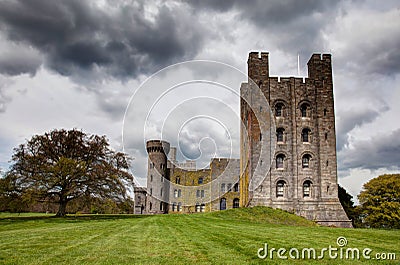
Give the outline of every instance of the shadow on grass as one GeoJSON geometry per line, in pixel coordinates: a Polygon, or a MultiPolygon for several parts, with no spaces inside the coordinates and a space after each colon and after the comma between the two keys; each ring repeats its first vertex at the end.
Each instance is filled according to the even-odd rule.
{"type": "Polygon", "coordinates": [[[0,222],[5,221],[30,221],[34,220],[63,221],[79,221],[102,220],[107,220],[126,219],[130,219],[147,218],[153,215],[146,215],[124,214],[70,214],[64,217],[59,217],[55,215],[40,215],[34,216],[36,215],[28,216],[12,216],[0,217],[0,222]]]}

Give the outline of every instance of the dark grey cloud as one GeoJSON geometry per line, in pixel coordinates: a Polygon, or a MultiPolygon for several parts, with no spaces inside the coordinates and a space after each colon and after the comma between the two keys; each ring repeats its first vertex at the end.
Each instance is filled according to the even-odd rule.
{"type": "Polygon", "coordinates": [[[374,121],[381,114],[378,111],[370,109],[366,109],[362,110],[351,110],[341,113],[341,116],[337,123],[337,150],[340,151],[344,148],[347,143],[348,145],[348,133],[355,128],[374,121]]]}
{"type": "Polygon", "coordinates": [[[346,9],[350,12],[342,12],[337,16],[336,21],[329,30],[329,38],[332,42],[336,42],[337,59],[341,66],[346,68],[350,71],[368,75],[377,74],[387,76],[393,76],[400,73],[400,28],[397,26],[400,22],[400,5],[398,1],[392,1],[391,0],[378,2],[368,1],[359,1],[357,7],[346,2],[347,6],[341,8],[346,9]]]}
{"type": "Polygon", "coordinates": [[[3,73],[7,75],[17,75],[27,73],[33,76],[42,63],[42,59],[40,55],[35,51],[30,49],[26,49],[25,47],[21,47],[17,45],[18,46],[4,47],[4,49],[0,55],[0,73],[3,73]]]}
{"type": "Polygon", "coordinates": [[[354,143],[352,147],[345,150],[339,153],[338,159],[343,168],[343,169],[356,168],[369,169],[374,170],[382,168],[400,169],[400,129],[396,130],[386,134],[382,133],[369,140],[358,141],[354,143]]]}
{"type": "MultiPolygon", "coordinates": [[[[259,34],[262,35],[268,34],[271,39],[276,43],[277,47],[285,52],[294,53],[300,53],[301,58],[308,58],[313,52],[323,50],[324,46],[321,32],[327,24],[333,21],[339,10],[339,4],[340,0],[330,1],[307,0],[303,1],[292,0],[272,1],[264,1],[260,0],[244,1],[239,0],[233,1],[214,1],[210,0],[204,1],[199,0],[190,2],[194,9],[203,9],[212,10],[216,12],[227,12],[233,10],[239,13],[238,19],[247,21],[253,24],[260,30],[259,34]]],[[[302,64],[306,63],[306,59],[302,59],[302,64]]]]}
{"type": "Polygon", "coordinates": [[[235,9],[240,12],[240,17],[251,20],[260,27],[268,27],[272,25],[274,26],[285,25],[289,22],[304,16],[309,16],[316,12],[321,13],[335,7],[340,0],[330,1],[308,0],[299,1],[293,0],[271,1],[256,0],[244,1],[239,0],[231,1],[196,0],[189,3],[195,8],[206,9],[221,12],[226,12],[235,9]]]}
{"type": "Polygon", "coordinates": [[[307,0],[305,1],[288,0],[280,1],[271,1],[267,2],[260,0],[253,2],[239,1],[240,7],[245,10],[240,17],[249,19],[256,23],[260,28],[267,27],[279,27],[279,29],[285,28],[288,23],[294,24],[292,22],[298,21],[305,17],[306,17],[312,21],[316,21],[314,15],[318,14],[322,16],[328,16],[330,12],[334,12],[339,1],[338,0],[332,1],[307,0]]]}
{"type": "MultiPolygon", "coordinates": [[[[218,38],[221,32],[215,32],[199,21],[200,13],[210,16],[232,11],[238,13],[236,20],[250,22],[260,30],[260,34],[268,34],[277,47],[285,52],[300,53],[303,65],[311,53],[323,49],[322,31],[325,25],[333,19],[338,9],[338,1],[320,1],[314,0],[298,1],[294,0],[278,1],[197,1],[185,2],[177,1],[170,4],[162,3],[152,6],[153,12],[151,16],[146,15],[146,10],[151,3],[143,1],[132,1],[129,5],[118,1],[110,1],[109,5],[101,8],[92,3],[76,0],[65,1],[61,0],[48,1],[44,0],[30,1],[17,0],[0,2],[0,27],[10,40],[33,46],[44,55],[46,66],[63,75],[86,74],[95,68],[117,77],[136,77],[139,73],[148,74],[176,62],[191,59],[205,46],[208,40],[218,38]]],[[[34,73],[35,64],[26,64],[25,69],[16,65],[6,65],[0,69],[3,73],[14,75],[19,71],[34,73]]],[[[229,38],[229,24],[222,34],[225,38],[229,38]]]]}
{"type": "Polygon", "coordinates": [[[400,45],[399,47],[400,39],[400,33],[397,37],[397,40],[391,40],[391,43],[387,43],[387,48],[379,47],[375,47],[375,49],[371,49],[364,52],[365,57],[360,57],[360,66],[368,65],[367,69],[369,73],[377,73],[383,75],[387,75],[391,76],[400,73],[400,45]],[[368,57],[367,54],[371,54],[376,55],[369,59],[371,60],[365,59],[368,57]]]}
{"type": "MultiPolygon", "coordinates": [[[[72,75],[81,71],[98,67],[105,70],[109,74],[120,77],[127,76],[135,77],[139,74],[152,72],[174,62],[192,58],[201,46],[202,42],[201,27],[183,10],[162,4],[152,7],[158,9],[153,19],[145,17],[145,2],[135,2],[130,5],[125,5],[121,3],[101,8],[85,1],[74,0],[68,1],[59,0],[49,1],[45,0],[31,1],[0,1],[0,27],[10,40],[33,46],[44,54],[47,66],[63,75],[72,75]]],[[[2,70],[8,73],[15,74],[17,72],[2,70]]]]}
{"type": "Polygon", "coordinates": [[[356,37],[349,36],[348,48],[347,47],[339,53],[337,59],[339,64],[352,72],[357,72],[360,74],[368,75],[370,77],[377,74],[380,75],[393,77],[395,75],[400,73],[400,29],[395,32],[380,32],[380,38],[375,37],[373,36],[369,38],[368,43],[360,40],[351,40],[356,37]]]}

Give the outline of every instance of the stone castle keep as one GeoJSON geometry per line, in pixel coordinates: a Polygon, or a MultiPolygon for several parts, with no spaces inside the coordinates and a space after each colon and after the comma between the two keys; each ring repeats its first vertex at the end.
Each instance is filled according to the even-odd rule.
{"type": "Polygon", "coordinates": [[[239,207],[248,207],[260,205],[283,209],[317,222],[321,224],[342,227],[351,227],[351,222],[346,215],[338,199],[336,144],[331,56],[327,54],[313,54],[308,62],[308,77],[304,79],[296,77],[281,78],[269,76],[269,66],[268,53],[250,52],[248,60],[248,82],[241,85],[241,142],[240,159],[214,158],[207,169],[197,170],[190,164],[179,165],[175,160],[176,148],[170,148],[169,143],[159,140],[147,141],[148,163],[147,188],[135,187],[135,213],[157,214],[161,213],[213,211],[239,207]]]}

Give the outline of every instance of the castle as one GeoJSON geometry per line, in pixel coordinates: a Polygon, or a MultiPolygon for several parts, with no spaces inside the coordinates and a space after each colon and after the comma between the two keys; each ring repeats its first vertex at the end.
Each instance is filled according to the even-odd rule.
{"type": "Polygon", "coordinates": [[[297,77],[280,78],[269,76],[269,65],[268,52],[250,52],[248,59],[248,82],[242,84],[240,89],[241,97],[240,107],[241,121],[241,132],[240,159],[213,159],[207,169],[197,170],[192,166],[178,167],[175,160],[176,148],[170,148],[169,143],[159,140],[147,141],[148,163],[147,190],[139,187],[135,188],[135,213],[147,213],[152,214],[182,212],[197,212],[221,210],[231,208],[261,205],[287,210],[323,225],[343,227],[351,227],[351,222],[346,215],[338,199],[335,123],[331,57],[327,54],[313,54],[308,62],[308,77],[304,79],[297,77]]]}
{"type": "Polygon", "coordinates": [[[240,164],[238,159],[216,158],[212,159],[209,168],[197,170],[193,161],[188,161],[182,164],[177,163],[176,158],[176,148],[170,146],[168,142],[160,140],[151,140],[146,143],[148,157],[147,189],[139,187],[135,189],[135,213],[161,214],[164,213],[179,213],[206,212],[239,207],[240,203],[239,184],[240,164]]]}

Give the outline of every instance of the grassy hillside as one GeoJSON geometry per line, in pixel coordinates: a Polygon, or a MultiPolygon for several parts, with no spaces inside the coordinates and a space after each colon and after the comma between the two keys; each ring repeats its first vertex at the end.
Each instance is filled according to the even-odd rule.
{"type": "Polygon", "coordinates": [[[109,216],[105,215],[78,217],[71,217],[63,219],[42,217],[36,218],[30,217],[10,218],[4,215],[0,215],[0,264],[201,264],[306,264],[353,264],[357,263],[370,264],[400,264],[400,231],[347,229],[320,227],[309,221],[286,212],[262,207],[256,207],[251,209],[237,209],[211,213],[186,215],[130,216],[109,216]],[[396,252],[397,261],[366,260],[362,258],[358,261],[339,259],[332,259],[326,254],[324,260],[300,259],[281,260],[276,256],[262,260],[257,257],[257,250],[268,243],[269,248],[299,248],[314,248],[318,251],[328,246],[337,247],[336,238],[343,235],[348,241],[347,247],[364,249],[368,247],[372,249],[371,257],[380,252],[396,252]]]}

